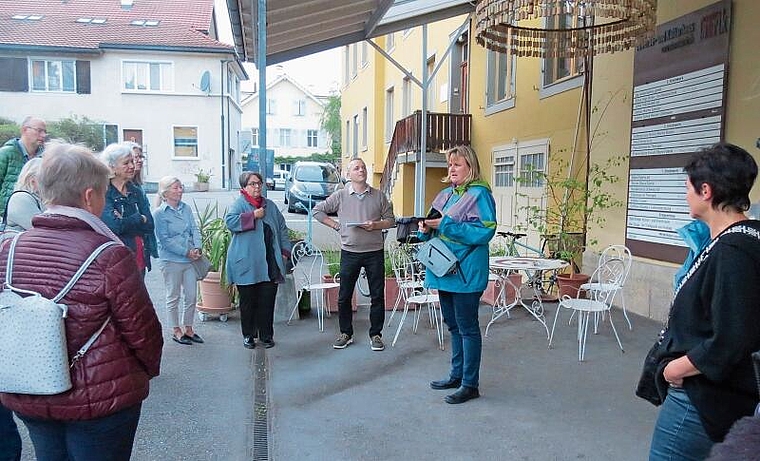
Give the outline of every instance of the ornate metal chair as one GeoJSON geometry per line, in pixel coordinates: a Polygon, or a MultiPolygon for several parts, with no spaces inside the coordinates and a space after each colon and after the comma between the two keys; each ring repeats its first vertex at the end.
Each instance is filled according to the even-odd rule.
{"type": "Polygon", "coordinates": [[[327,273],[327,269],[324,256],[321,250],[309,242],[301,241],[294,246],[291,253],[293,264],[294,285],[296,293],[296,300],[287,324],[290,324],[297,311],[299,302],[305,290],[309,292],[311,301],[317,312],[319,330],[324,332],[324,315],[329,315],[325,300],[325,290],[341,286],[336,282],[322,282],[322,275],[327,273]]]}

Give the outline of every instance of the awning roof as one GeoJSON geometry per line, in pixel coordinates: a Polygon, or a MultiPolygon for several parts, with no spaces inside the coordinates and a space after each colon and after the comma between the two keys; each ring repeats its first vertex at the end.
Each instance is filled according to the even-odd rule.
{"type": "MultiPolygon", "coordinates": [[[[474,8],[475,1],[471,0],[267,0],[267,66],[321,51],[393,32],[471,12],[474,8]]],[[[232,26],[234,44],[241,59],[251,62],[256,62],[257,40],[257,0],[227,0],[232,26]]]]}

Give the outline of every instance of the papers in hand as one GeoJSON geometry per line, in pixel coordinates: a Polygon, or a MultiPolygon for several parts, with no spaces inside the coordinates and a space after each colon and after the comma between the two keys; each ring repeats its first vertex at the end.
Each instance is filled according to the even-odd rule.
{"type": "Polygon", "coordinates": [[[365,222],[347,222],[345,225],[348,227],[357,227],[365,225],[365,222]]]}

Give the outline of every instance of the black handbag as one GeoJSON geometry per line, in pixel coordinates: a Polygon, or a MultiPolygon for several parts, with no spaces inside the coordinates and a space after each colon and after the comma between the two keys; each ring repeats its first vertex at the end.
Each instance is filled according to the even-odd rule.
{"type": "Polygon", "coordinates": [[[635,392],[636,396],[648,401],[656,406],[661,405],[667,395],[668,385],[662,373],[665,367],[670,360],[667,351],[667,344],[666,340],[667,330],[663,330],[658,339],[650,349],[644,360],[641,374],[635,392]]]}

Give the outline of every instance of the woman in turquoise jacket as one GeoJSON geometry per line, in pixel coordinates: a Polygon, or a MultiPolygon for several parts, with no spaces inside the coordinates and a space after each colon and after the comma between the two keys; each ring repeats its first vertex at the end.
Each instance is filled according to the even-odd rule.
{"type": "Polygon", "coordinates": [[[448,175],[443,181],[451,184],[436,196],[427,219],[420,221],[418,236],[421,240],[439,237],[455,255],[459,261],[457,270],[440,278],[427,269],[425,276],[425,287],[438,290],[442,314],[451,334],[452,352],[450,376],[446,379],[430,382],[431,388],[438,390],[459,388],[455,393],[446,396],[445,401],[451,404],[458,404],[479,397],[479,373],[482,345],[478,316],[479,301],[488,281],[489,252],[488,244],[495,234],[496,224],[495,202],[489,184],[482,179],[478,160],[473,150],[467,146],[457,146],[447,151],[448,175]]]}
{"type": "Polygon", "coordinates": [[[255,348],[255,339],[257,335],[260,343],[267,348],[274,347],[273,333],[274,307],[278,284],[284,282],[285,268],[284,259],[290,257],[291,246],[284,217],[275,204],[261,195],[264,184],[260,173],[246,171],[241,174],[239,181],[241,187],[240,196],[233,204],[225,216],[225,223],[232,233],[232,240],[228,250],[226,262],[227,279],[229,283],[236,285],[240,296],[241,326],[245,348],[255,348]]]}

